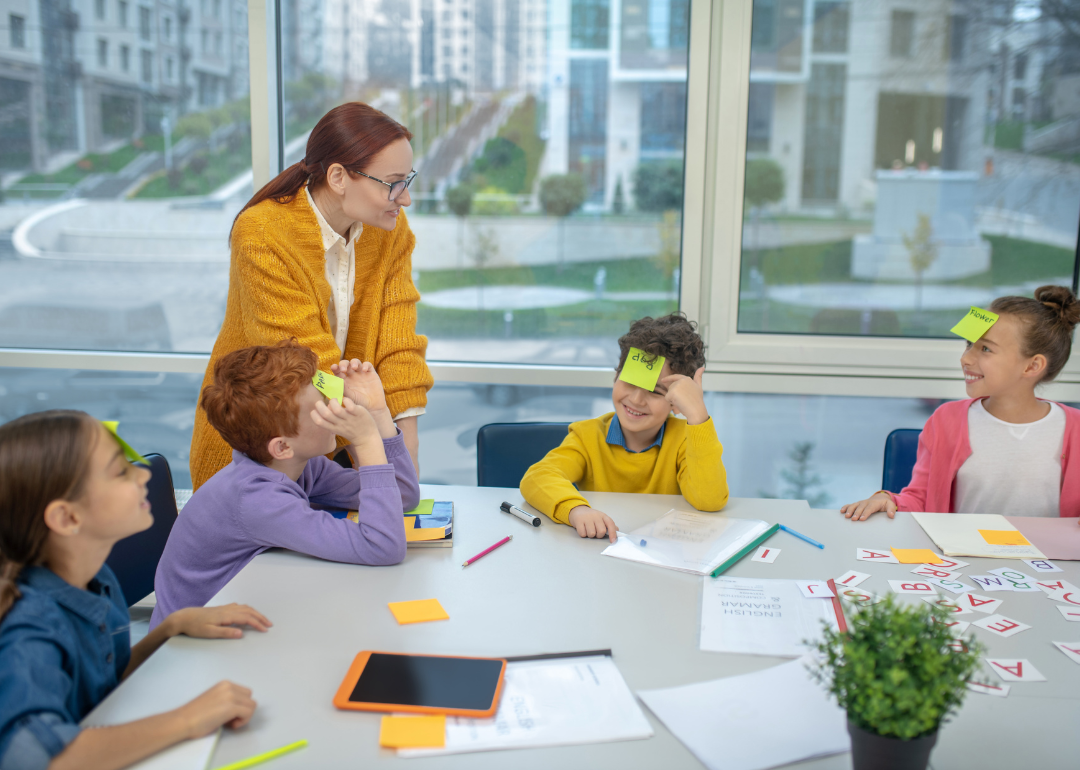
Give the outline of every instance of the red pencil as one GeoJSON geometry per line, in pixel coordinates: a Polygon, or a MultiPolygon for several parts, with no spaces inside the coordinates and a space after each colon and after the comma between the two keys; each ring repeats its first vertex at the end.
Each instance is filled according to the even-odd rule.
{"type": "Polygon", "coordinates": [[[476,555],[467,560],[462,564],[463,568],[478,560],[482,557],[503,545],[512,540],[512,535],[503,539],[476,555]]]}
{"type": "Polygon", "coordinates": [[[827,584],[834,594],[832,600],[833,609],[837,619],[838,625],[838,629],[842,634],[848,631],[841,601],[838,595],[837,587],[834,579],[830,579],[827,584]]]}

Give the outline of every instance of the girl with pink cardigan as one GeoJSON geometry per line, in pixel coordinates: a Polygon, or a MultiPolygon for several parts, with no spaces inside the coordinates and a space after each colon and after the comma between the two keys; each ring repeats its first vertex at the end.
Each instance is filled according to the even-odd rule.
{"type": "Polygon", "coordinates": [[[1069,288],[1043,285],[1035,293],[1035,298],[1001,297],[989,309],[1000,317],[975,343],[969,343],[960,360],[969,399],[942,404],[927,421],[919,440],[917,458],[910,484],[897,494],[882,490],[867,499],[841,507],[846,518],[859,522],[882,510],[892,519],[896,510],[1041,516],[1080,517],[1080,410],[1035,397],[1036,386],[1057,376],[1069,358],[1074,328],[1080,320],[1080,303],[1069,288]]]}

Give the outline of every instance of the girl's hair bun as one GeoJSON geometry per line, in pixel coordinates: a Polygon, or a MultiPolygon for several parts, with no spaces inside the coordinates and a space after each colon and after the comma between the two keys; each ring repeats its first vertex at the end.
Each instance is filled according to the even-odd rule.
{"type": "Polygon", "coordinates": [[[1060,321],[1068,325],[1070,330],[1080,322],[1080,302],[1069,288],[1055,285],[1047,285],[1038,288],[1034,294],[1035,299],[1056,314],[1060,321]]]}

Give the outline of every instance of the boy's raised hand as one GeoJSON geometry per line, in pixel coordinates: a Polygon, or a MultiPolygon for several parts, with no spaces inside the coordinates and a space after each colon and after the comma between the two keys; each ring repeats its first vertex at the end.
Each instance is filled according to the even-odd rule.
{"type": "Polygon", "coordinates": [[[616,542],[618,529],[614,522],[607,514],[586,506],[577,506],[570,511],[568,518],[570,525],[576,529],[581,538],[599,538],[608,537],[612,543],[616,542]]]}
{"type": "Polygon", "coordinates": [[[349,398],[372,413],[387,408],[384,391],[381,380],[372,363],[368,362],[362,362],[358,359],[344,360],[337,364],[331,365],[331,372],[345,380],[345,397],[349,398]]]}
{"type": "Polygon", "coordinates": [[[710,418],[704,403],[702,381],[704,367],[699,367],[692,378],[678,374],[672,374],[660,379],[658,384],[666,387],[665,397],[673,411],[686,417],[688,424],[697,425],[705,422],[710,418]]]}
{"type": "MultiPolygon", "coordinates": [[[[328,403],[323,401],[316,402],[310,416],[315,424],[345,438],[355,450],[360,465],[386,464],[387,460],[382,442],[382,429],[372,414],[362,406],[346,396],[341,404],[334,400],[328,403]]],[[[392,430],[397,431],[389,417],[387,409],[385,418],[389,423],[392,430]]]]}

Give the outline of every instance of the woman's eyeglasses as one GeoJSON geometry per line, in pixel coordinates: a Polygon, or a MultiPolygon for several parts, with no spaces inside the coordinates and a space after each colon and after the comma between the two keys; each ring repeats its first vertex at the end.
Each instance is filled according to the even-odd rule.
{"type": "Polygon", "coordinates": [[[407,189],[417,174],[413,169],[405,179],[393,183],[389,183],[360,171],[353,172],[389,187],[389,201],[393,201],[406,189],[407,189]]]}

